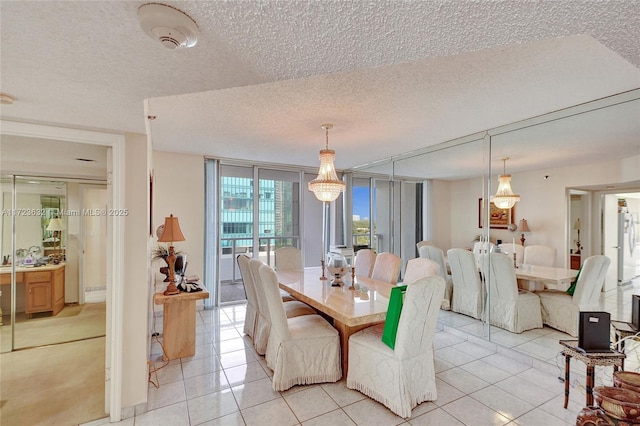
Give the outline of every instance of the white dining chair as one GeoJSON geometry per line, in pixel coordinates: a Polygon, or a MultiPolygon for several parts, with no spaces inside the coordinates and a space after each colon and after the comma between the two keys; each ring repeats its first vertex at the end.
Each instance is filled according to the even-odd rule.
{"type": "Polygon", "coordinates": [[[519,244],[509,243],[504,243],[499,245],[501,252],[508,255],[513,259],[514,252],[516,256],[515,261],[516,265],[520,265],[523,263],[524,255],[524,246],[519,244]]]}
{"type": "Polygon", "coordinates": [[[377,255],[375,261],[371,277],[373,279],[386,282],[393,284],[397,283],[401,266],[401,259],[393,253],[384,252],[377,255]]]}
{"type": "Polygon", "coordinates": [[[268,367],[273,370],[272,387],[274,391],[284,391],[296,385],[307,385],[316,383],[333,382],[340,380],[342,376],[341,363],[340,338],[338,331],[334,328],[320,315],[307,315],[295,317],[287,317],[284,305],[278,291],[278,279],[274,269],[264,264],[259,267],[259,273],[268,305],[271,327],[271,331],[265,358],[268,367]]]}
{"type": "Polygon", "coordinates": [[[434,362],[434,337],[440,304],[444,294],[445,282],[440,276],[426,276],[408,285],[399,319],[394,350],[382,342],[380,327],[374,326],[366,328],[350,336],[349,341],[347,387],[358,391],[384,405],[400,417],[407,418],[411,416],[412,409],[422,402],[437,400],[437,393],[434,362]]]}
{"type": "Polygon", "coordinates": [[[258,304],[256,291],[249,265],[250,258],[247,255],[241,254],[237,256],[237,262],[243,282],[245,292],[247,299],[247,303],[245,315],[244,328],[243,330],[245,334],[253,339],[255,330],[258,312],[258,304]]]}
{"type": "Polygon", "coordinates": [[[278,248],[274,251],[275,263],[275,269],[283,271],[284,270],[298,270],[303,269],[303,265],[302,256],[301,250],[295,247],[288,246],[278,248]]]}
{"type": "Polygon", "coordinates": [[[439,275],[440,266],[435,261],[424,258],[415,258],[408,261],[405,269],[405,273],[403,277],[403,284],[409,284],[423,277],[428,276],[439,275]]]}
{"type": "Polygon", "coordinates": [[[358,276],[371,277],[372,275],[373,269],[377,255],[374,250],[368,249],[362,249],[357,251],[354,262],[355,271],[355,275],[358,276]]]}
{"type": "Polygon", "coordinates": [[[429,245],[424,245],[418,251],[420,257],[433,260],[440,266],[439,274],[444,279],[446,284],[445,291],[445,295],[443,299],[442,309],[450,310],[453,290],[453,285],[450,277],[447,273],[443,250],[435,246],[429,245]]]}
{"type": "Polygon", "coordinates": [[[472,250],[476,261],[477,267],[480,268],[480,257],[482,254],[486,254],[491,252],[494,246],[493,242],[483,241],[475,241],[474,245],[472,250]]]}
{"type": "MultiPolygon", "coordinates": [[[[542,245],[531,245],[524,248],[523,261],[523,265],[540,266],[556,267],[556,249],[554,248],[542,245]]],[[[520,284],[523,289],[530,291],[540,291],[545,289],[544,283],[532,280],[521,280],[520,284]]]]}
{"type": "Polygon", "coordinates": [[[542,318],[539,298],[536,294],[518,289],[514,266],[512,258],[501,253],[491,253],[481,255],[481,266],[483,275],[487,281],[488,293],[486,312],[489,312],[490,324],[515,333],[521,333],[529,329],[542,328],[542,318]]]}
{"type": "Polygon", "coordinates": [[[543,323],[574,337],[578,337],[579,321],[579,311],[601,311],[599,300],[606,277],[607,271],[611,262],[607,256],[595,255],[586,259],[580,270],[573,295],[569,295],[567,292],[550,290],[537,292],[541,302],[543,323]]]}
{"type": "Polygon", "coordinates": [[[459,248],[454,248],[447,251],[449,263],[451,270],[453,287],[452,306],[452,311],[464,314],[477,319],[482,319],[484,306],[485,292],[473,253],[467,250],[459,248]]]}
{"type": "MultiPolygon", "coordinates": [[[[249,265],[256,291],[258,306],[258,313],[256,321],[255,332],[253,337],[254,347],[256,351],[259,355],[265,355],[269,338],[271,327],[271,322],[268,310],[269,308],[264,290],[264,286],[261,280],[259,273],[260,266],[265,264],[258,259],[250,259],[249,265]]],[[[314,309],[300,301],[295,300],[283,302],[286,316],[289,318],[300,316],[317,314],[314,309]]],[[[281,294],[279,299],[282,300],[281,294]]]]}
{"type": "Polygon", "coordinates": [[[416,244],[417,249],[419,250],[422,246],[429,245],[433,245],[432,241],[424,240],[417,243],[416,244]]]}

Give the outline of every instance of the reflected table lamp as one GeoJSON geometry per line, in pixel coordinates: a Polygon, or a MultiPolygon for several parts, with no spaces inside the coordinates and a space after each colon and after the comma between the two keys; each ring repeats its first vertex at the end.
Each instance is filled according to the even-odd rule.
{"type": "Polygon", "coordinates": [[[175,217],[171,214],[170,216],[165,218],[164,227],[162,234],[158,239],[158,242],[165,242],[169,243],[169,254],[166,260],[169,266],[169,283],[166,289],[163,293],[165,295],[173,295],[181,293],[176,286],[175,273],[175,269],[176,257],[173,242],[180,241],[185,241],[185,238],[181,231],[177,217],[175,217]]]}
{"type": "Polygon", "coordinates": [[[54,249],[56,253],[55,257],[60,260],[62,258],[61,253],[61,233],[64,229],[64,223],[62,219],[57,217],[50,219],[49,223],[46,229],[48,231],[53,231],[54,245],[54,249]],[[56,250],[56,245],[58,247],[56,250]]]}
{"type": "Polygon", "coordinates": [[[521,243],[523,247],[525,244],[525,237],[524,233],[527,232],[531,232],[528,226],[527,220],[523,218],[524,219],[521,219],[519,223],[518,228],[522,233],[521,238],[521,243]]]}

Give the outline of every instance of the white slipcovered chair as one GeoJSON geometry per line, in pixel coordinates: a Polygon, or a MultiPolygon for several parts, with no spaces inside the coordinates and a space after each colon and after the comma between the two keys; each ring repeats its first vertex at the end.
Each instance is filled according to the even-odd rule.
{"type": "MultiPolygon", "coordinates": [[[[259,269],[264,263],[257,259],[249,259],[249,267],[255,288],[258,302],[258,314],[256,317],[256,324],[253,339],[254,347],[257,353],[265,356],[271,328],[271,322],[268,309],[269,309],[263,284],[259,274],[259,269]]],[[[315,310],[302,302],[294,300],[295,301],[283,301],[286,317],[291,318],[299,316],[316,314],[315,310]]],[[[282,300],[282,295],[278,292],[280,295],[280,300],[282,300]]]]}
{"type": "Polygon", "coordinates": [[[408,261],[405,269],[405,273],[403,279],[403,284],[409,284],[420,278],[427,276],[439,276],[439,272],[440,268],[438,264],[432,260],[424,258],[415,258],[408,261]]]}
{"type": "Polygon", "coordinates": [[[275,270],[298,270],[303,269],[303,265],[302,256],[301,250],[295,247],[289,246],[284,247],[280,247],[274,251],[275,263],[275,270]]]}
{"type": "MultiPolygon", "coordinates": [[[[524,247],[523,264],[528,265],[532,265],[554,267],[556,266],[556,249],[554,248],[542,245],[531,245],[524,247]]],[[[522,280],[521,287],[530,291],[540,291],[546,289],[542,282],[527,280],[522,280]]]]}
{"type": "Polygon", "coordinates": [[[249,264],[250,258],[243,254],[237,256],[237,262],[243,282],[247,299],[247,303],[244,326],[244,333],[253,339],[258,313],[258,305],[257,296],[250,269],[249,268],[249,264]]]}
{"type": "Polygon", "coordinates": [[[542,309],[542,317],[544,324],[569,334],[574,337],[578,337],[579,317],[579,311],[597,311],[601,310],[599,299],[610,263],[610,259],[602,255],[595,255],[586,259],[580,271],[573,296],[563,291],[556,291],[550,290],[538,292],[542,309]]]}
{"type": "Polygon", "coordinates": [[[476,261],[477,267],[480,268],[480,257],[482,254],[486,254],[491,252],[494,246],[494,244],[490,242],[486,241],[478,241],[474,243],[473,249],[473,253],[475,257],[476,261]]]}
{"type": "Polygon", "coordinates": [[[347,387],[356,390],[381,403],[399,416],[406,418],[411,417],[411,410],[421,402],[437,400],[437,393],[435,375],[433,341],[440,304],[444,294],[445,281],[439,276],[426,276],[408,285],[398,325],[394,350],[381,341],[380,327],[372,326],[351,335],[349,341],[349,353],[347,381],[347,387]]]}
{"type": "Polygon", "coordinates": [[[443,250],[437,247],[429,245],[425,245],[418,249],[419,257],[434,260],[440,267],[439,274],[445,281],[446,285],[444,299],[443,297],[442,309],[450,310],[453,288],[451,277],[447,273],[447,268],[446,268],[443,250]]]}
{"type": "Polygon", "coordinates": [[[424,240],[417,243],[416,244],[417,249],[419,250],[422,246],[429,245],[433,245],[432,241],[424,240]]]}
{"type": "Polygon", "coordinates": [[[523,263],[524,255],[524,246],[519,244],[509,243],[504,243],[499,245],[502,253],[508,255],[513,259],[513,254],[516,253],[516,264],[519,265],[523,263]]]}
{"type": "Polygon", "coordinates": [[[360,276],[371,277],[376,258],[376,254],[373,250],[369,249],[359,249],[356,253],[354,264],[355,270],[355,275],[360,276]]]}
{"type": "Polygon", "coordinates": [[[467,250],[459,248],[454,248],[447,251],[449,263],[451,269],[453,288],[452,307],[452,311],[464,314],[477,319],[482,319],[485,296],[485,291],[482,284],[476,262],[473,253],[467,250]]]}
{"type": "Polygon", "coordinates": [[[327,382],[336,382],[342,377],[341,362],[340,340],[338,331],[334,328],[320,315],[307,315],[290,318],[286,316],[284,305],[278,291],[278,280],[274,270],[264,263],[259,270],[269,308],[269,313],[272,325],[266,355],[267,366],[273,370],[272,387],[274,391],[284,391],[296,385],[302,385],[327,382]]]}
{"type": "Polygon", "coordinates": [[[376,258],[371,276],[372,279],[387,282],[393,284],[397,283],[401,266],[401,259],[393,253],[380,253],[376,258]]]}
{"type": "Polygon", "coordinates": [[[529,265],[547,266],[554,267],[556,264],[556,249],[554,248],[542,245],[531,245],[524,248],[523,263],[529,265]]]}
{"type": "Polygon", "coordinates": [[[542,321],[540,299],[536,294],[518,289],[512,258],[499,252],[481,255],[481,266],[483,275],[488,282],[488,289],[487,310],[491,324],[515,333],[520,333],[526,330],[543,327],[542,321]]]}

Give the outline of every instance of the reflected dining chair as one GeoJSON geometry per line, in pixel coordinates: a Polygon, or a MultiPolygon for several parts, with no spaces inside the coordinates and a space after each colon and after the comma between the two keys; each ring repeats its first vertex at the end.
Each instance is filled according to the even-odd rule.
{"type": "Polygon", "coordinates": [[[526,330],[543,327],[540,303],[540,299],[536,294],[518,289],[512,258],[502,253],[491,253],[481,255],[481,264],[483,276],[488,280],[488,294],[486,312],[489,312],[490,324],[515,333],[521,333],[526,330]]]}
{"type": "MultiPolygon", "coordinates": [[[[261,279],[259,273],[260,266],[265,264],[257,259],[250,259],[249,263],[249,267],[255,288],[258,302],[258,314],[256,320],[255,332],[253,337],[254,347],[256,351],[259,355],[265,355],[269,338],[271,327],[271,322],[268,310],[269,308],[261,279]]],[[[317,314],[314,309],[300,301],[283,301],[286,316],[290,318],[299,316],[317,314]]],[[[280,298],[282,301],[282,294],[280,298]]]]}
{"type": "Polygon", "coordinates": [[[268,367],[273,370],[272,387],[274,391],[284,391],[296,385],[303,385],[327,382],[336,382],[342,378],[340,340],[338,331],[334,328],[320,315],[307,315],[295,317],[287,317],[282,300],[278,291],[278,279],[274,270],[264,263],[259,269],[259,273],[268,305],[269,314],[271,322],[271,331],[265,358],[268,367]]]}
{"type": "Polygon", "coordinates": [[[426,276],[408,285],[399,319],[394,350],[381,341],[380,327],[372,326],[351,335],[349,341],[347,387],[358,391],[384,405],[400,417],[407,418],[411,416],[412,409],[422,402],[436,400],[437,396],[434,361],[434,347],[433,343],[440,304],[443,297],[445,284],[441,276],[426,276]]]}
{"type": "Polygon", "coordinates": [[[303,269],[303,265],[302,256],[301,250],[295,247],[289,246],[281,247],[275,250],[274,254],[275,260],[275,269],[280,271],[287,270],[298,270],[303,269]]]}
{"type": "Polygon", "coordinates": [[[508,255],[513,259],[513,254],[516,253],[516,260],[515,258],[516,265],[520,265],[523,263],[524,255],[524,248],[521,244],[508,243],[504,243],[499,245],[501,252],[508,255]]]}
{"type": "Polygon", "coordinates": [[[464,314],[477,319],[483,319],[483,312],[485,292],[480,277],[476,262],[473,253],[467,250],[459,248],[454,248],[447,251],[449,263],[451,269],[453,288],[452,307],[452,311],[464,314]]]}
{"type": "MultiPolygon", "coordinates": [[[[554,248],[542,245],[531,245],[524,248],[523,262],[521,263],[528,265],[532,265],[554,267],[556,266],[556,249],[554,248]]],[[[521,287],[529,291],[538,291],[546,289],[542,282],[528,280],[521,280],[522,282],[521,287]]]]}
{"type": "Polygon", "coordinates": [[[415,258],[408,261],[405,269],[405,273],[403,277],[403,284],[409,284],[425,276],[439,276],[440,267],[437,263],[429,259],[423,258],[415,258]]]}
{"type": "Polygon", "coordinates": [[[578,337],[579,317],[579,311],[601,311],[599,300],[611,260],[607,256],[596,255],[586,259],[580,271],[573,296],[564,291],[555,291],[551,290],[538,292],[542,309],[542,317],[543,323],[574,337],[578,337]]]}
{"type": "Polygon", "coordinates": [[[385,252],[377,255],[376,258],[371,276],[371,278],[377,280],[393,284],[397,283],[401,266],[401,260],[399,257],[392,253],[385,252]]]}
{"type": "Polygon", "coordinates": [[[418,250],[420,257],[433,260],[440,266],[439,274],[445,281],[446,285],[445,290],[445,294],[442,305],[442,309],[450,310],[453,287],[451,277],[447,273],[443,250],[435,246],[425,245],[418,250]]]}
{"type": "Polygon", "coordinates": [[[246,296],[247,298],[247,303],[244,326],[244,333],[253,339],[255,331],[258,312],[258,304],[256,291],[249,265],[250,258],[247,255],[241,254],[237,256],[237,262],[243,282],[246,296]]]}
{"type": "Polygon", "coordinates": [[[371,277],[376,258],[377,257],[375,251],[368,249],[362,249],[357,251],[355,258],[354,264],[355,270],[355,275],[358,276],[371,277]]]}

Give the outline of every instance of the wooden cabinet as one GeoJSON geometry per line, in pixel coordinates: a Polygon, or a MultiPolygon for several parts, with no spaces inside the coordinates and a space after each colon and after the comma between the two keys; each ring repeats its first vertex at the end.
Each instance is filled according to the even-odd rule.
{"type": "MultiPolygon", "coordinates": [[[[29,318],[33,313],[46,312],[52,312],[52,315],[57,315],[64,306],[65,298],[65,264],[58,265],[50,265],[34,268],[20,268],[20,271],[16,271],[16,285],[25,285],[25,312],[29,318]]],[[[0,274],[0,285],[11,285],[11,275],[9,267],[0,274]]]]}
{"type": "Polygon", "coordinates": [[[580,254],[571,254],[570,257],[570,269],[579,270],[581,266],[581,258],[580,254]]]}

